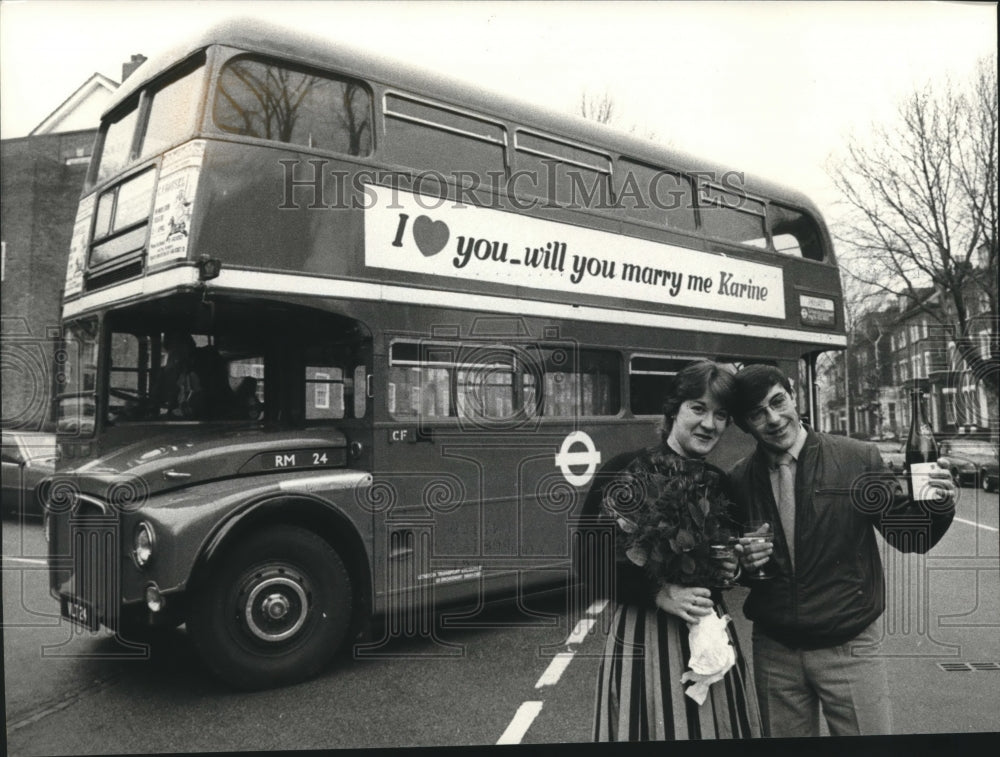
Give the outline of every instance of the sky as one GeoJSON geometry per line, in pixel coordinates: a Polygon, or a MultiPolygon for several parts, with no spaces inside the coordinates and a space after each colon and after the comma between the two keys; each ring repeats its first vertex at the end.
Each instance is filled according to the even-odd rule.
{"type": "Polygon", "coordinates": [[[561,112],[576,112],[582,94],[610,95],[620,116],[619,126],[636,128],[675,148],[792,186],[812,197],[826,213],[837,197],[823,167],[851,133],[866,133],[872,124],[890,119],[900,98],[933,78],[968,79],[976,60],[997,48],[997,11],[995,3],[933,2],[509,2],[291,2],[74,0],[0,0],[0,137],[23,137],[96,71],[119,81],[122,63],[136,52],[149,56],[211,23],[230,16],[251,16],[358,46],[561,112]]]}

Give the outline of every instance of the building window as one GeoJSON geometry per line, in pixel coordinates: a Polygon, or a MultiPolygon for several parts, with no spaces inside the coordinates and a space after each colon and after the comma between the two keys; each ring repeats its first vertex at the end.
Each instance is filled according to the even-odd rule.
{"type": "Polygon", "coordinates": [[[962,364],[962,359],[954,342],[948,342],[947,352],[948,366],[950,370],[959,370],[962,364]]]}
{"type": "Polygon", "coordinates": [[[959,416],[962,423],[979,426],[981,424],[984,417],[980,411],[978,388],[971,374],[967,373],[962,378],[959,416]]]}
{"type": "Polygon", "coordinates": [[[306,418],[310,420],[323,419],[344,419],[344,382],[342,369],[332,366],[306,366],[306,383],[307,387],[306,408],[306,418]]]}
{"type": "Polygon", "coordinates": [[[980,354],[983,359],[989,359],[991,355],[990,334],[988,330],[982,330],[978,333],[979,338],[980,354]]]}
{"type": "Polygon", "coordinates": [[[948,425],[956,425],[957,421],[957,412],[956,393],[953,387],[944,389],[944,398],[945,420],[948,425]]]}

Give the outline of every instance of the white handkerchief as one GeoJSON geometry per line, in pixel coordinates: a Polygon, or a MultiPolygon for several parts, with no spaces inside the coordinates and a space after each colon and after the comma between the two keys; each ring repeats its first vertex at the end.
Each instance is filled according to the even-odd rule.
{"type": "Polygon", "coordinates": [[[691,654],[688,671],[681,676],[681,683],[692,681],[693,685],[688,687],[685,693],[700,705],[704,703],[710,685],[722,678],[735,663],[735,651],[730,643],[726,628],[731,619],[728,615],[720,617],[713,612],[694,624],[689,624],[689,643],[691,654]]]}

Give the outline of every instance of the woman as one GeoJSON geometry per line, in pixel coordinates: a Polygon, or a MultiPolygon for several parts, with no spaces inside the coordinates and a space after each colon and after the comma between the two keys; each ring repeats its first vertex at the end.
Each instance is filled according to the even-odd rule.
{"type": "MultiPolygon", "coordinates": [[[[696,491],[697,502],[703,496],[723,513],[730,507],[725,474],[704,461],[727,426],[734,385],[732,374],[711,361],[698,361],[680,370],[665,405],[660,445],[642,451],[603,488],[602,511],[615,525],[617,605],[599,671],[594,733],[596,741],[627,741],[759,737],[759,715],[752,682],[748,680],[746,665],[731,625],[725,629],[737,659],[722,679],[711,684],[702,705],[697,704],[681,682],[691,656],[688,626],[711,614],[727,615],[720,590],[704,585],[682,585],[663,578],[674,574],[671,560],[687,559],[676,543],[664,545],[658,531],[641,531],[655,502],[678,491],[696,491]],[[658,577],[646,560],[646,552],[667,554],[658,577]],[[646,532],[662,542],[644,551],[637,541],[646,532]]],[[[722,563],[721,573],[731,575],[736,569],[735,561],[722,563]]],[[[689,560],[685,569],[691,576],[692,564],[689,560]]],[[[658,508],[654,521],[662,517],[658,508]]]]}

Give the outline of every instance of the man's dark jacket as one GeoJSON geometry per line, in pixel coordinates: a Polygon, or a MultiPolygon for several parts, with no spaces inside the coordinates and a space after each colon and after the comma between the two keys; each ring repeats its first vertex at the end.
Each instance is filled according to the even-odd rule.
{"type": "Polygon", "coordinates": [[[893,477],[886,471],[875,445],[809,430],[796,466],[795,566],[793,570],[771,486],[768,457],[761,447],[735,465],[730,473],[739,516],[744,521],[766,519],[775,531],[772,569],[778,574],[770,580],[754,581],[743,611],[756,630],[790,647],[808,649],[832,646],[850,641],[882,614],[885,606],[884,576],[875,534],[876,527],[891,545],[902,552],[926,552],[944,535],[954,516],[954,504],[930,508],[922,503],[912,503],[900,493],[893,477]]]}

